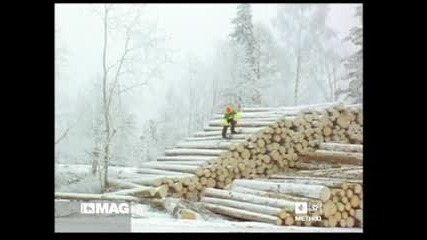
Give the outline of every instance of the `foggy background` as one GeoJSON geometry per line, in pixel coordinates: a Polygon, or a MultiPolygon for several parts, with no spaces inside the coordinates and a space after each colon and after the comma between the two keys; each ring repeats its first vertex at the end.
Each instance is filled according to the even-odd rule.
{"type": "MultiPolygon", "coordinates": [[[[107,43],[107,65],[111,67],[109,77],[113,78],[126,43],[126,27],[133,26],[128,44],[129,48],[136,47],[124,59],[117,88],[112,94],[111,127],[115,133],[111,141],[111,165],[135,166],[144,161],[153,160],[167,148],[202,128],[212,113],[222,112],[225,106],[231,105],[237,108],[251,105],[268,106],[282,106],[337,101],[354,102],[354,99],[338,94],[340,90],[348,88],[350,80],[347,76],[350,68],[346,66],[345,60],[354,54],[358,47],[346,40],[354,26],[362,27],[360,17],[355,17],[357,4],[250,4],[254,36],[260,49],[256,57],[261,73],[257,83],[240,88],[239,73],[244,67],[241,60],[244,51],[231,43],[230,36],[236,26],[231,22],[237,15],[237,4],[120,4],[111,6],[107,43]],[[256,105],[248,100],[253,88],[262,95],[256,105]],[[299,83],[298,98],[295,98],[295,88],[296,68],[298,72],[299,83]],[[297,58],[301,67],[297,68],[297,58]]],[[[104,4],[55,4],[55,163],[72,163],[91,164],[102,150],[103,135],[102,94],[104,27],[104,4]]],[[[111,87],[113,80],[108,80],[111,87]]]]}

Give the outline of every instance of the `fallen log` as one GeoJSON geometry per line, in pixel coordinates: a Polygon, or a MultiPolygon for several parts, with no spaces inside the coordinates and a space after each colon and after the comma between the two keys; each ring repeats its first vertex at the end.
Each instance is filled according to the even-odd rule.
{"type": "Polygon", "coordinates": [[[181,161],[179,162],[186,161],[190,161],[188,162],[195,161],[200,161],[211,162],[218,159],[217,157],[205,156],[193,156],[189,155],[191,156],[167,156],[157,157],[157,162],[168,161],[181,161]]]}
{"type": "Polygon", "coordinates": [[[329,188],[324,186],[318,185],[311,185],[291,183],[283,183],[285,184],[274,182],[265,182],[252,180],[238,179],[239,180],[234,180],[233,185],[253,188],[255,189],[283,193],[305,197],[317,199],[324,201],[328,200],[331,194],[329,188]]]}
{"type": "MultiPolygon", "coordinates": [[[[207,132],[218,131],[222,131],[223,127],[222,125],[218,125],[216,126],[207,126],[203,128],[203,131],[207,132]]],[[[247,126],[241,129],[243,133],[252,133],[258,131],[259,127],[253,127],[247,126]]],[[[236,126],[236,130],[239,130],[237,129],[239,126],[239,122],[236,126]]]]}
{"type": "Polygon", "coordinates": [[[209,203],[223,206],[236,208],[245,210],[258,213],[275,216],[279,216],[282,212],[284,212],[282,209],[274,207],[260,205],[251,203],[247,203],[233,200],[216,198],[208,197],[203,197],[200,201],[205,203],[209,203]]]}
{"type": "Polygon", "coordinates": [[[270,192],[268,191],[256,190],[244,187],[238,186],[232,186],[231,191],[235,192],[244,193],[255,195],[263,197],[266,197],[278,199],[282,199],[299,202],[309,202],[316,203],[320,201],[316,200],[314,200],[309,198],[301,197],[296,196],[282,193],[270,192]]]}
{"type": "MultiPolygon", "coordinates": [[[[111,186],[115,186],[121,188],[136,188],[143,187],[142,185],[126,181],[113,178],[108,178],[108,185],[111,186]]],[[[161,182],[160,183],[161,185],[161,182]]]]}
{"type": "Polygon", "coordinates": [[[180,172],[184,173],[197,174],[197,170],[201,169],[200,168],[199,166],[183,165],[162,164],[159,164],[158,162],[148,163],[149,162],[140,165],[151,168],[169,171],[173,171],[180,172]]]}
{"type": "Polygon", "coordinates": [[[147,177],[153,177],[161,175],[164,176],[177,177],[184,176],[190,176],[190,174],[188,173],[179,172],[175,171],[167,171],[158,169],[148,168],[140,168],[135,172],[143,174],[147,174],[147,177]]]}
{"type": "Polygon", "coordinates": [[[363,161],[363,155],[364,154],[360,153],[342,152],[334,151],[318,150],[316,151],[307,153],[305,160],[306,159],[318,161],[332,163],[338,163],[356,165],[362,165],[363,161]]]}
{"type": "MultiPolygon", "coordinates": [[[[239,120],[236,126],[237,127],[267,127],[275,123],[274,121],[257,121],[239,120]]],[[[218,126],[222,127],[223,125],[223,120],[211,120],[213,121],[209,121],[209,126],[218,126]]]]}
{"type": "Polygon", "coordinates": [[[361,226],[363,226],[363,210],[361,209],[357,209],[356,211],[355,209],[355,214],[354,218],[358,220],[359,221],[361,226]]]}
{"type": "Polygon", "coordinates": [[[209,165],[209,162],[207,161],[196,161],[192,160],[194,161],[162,161],[158,162],[158,163],[166,165],[176,165],[193,166],[204,167],[209,165]]]}
{"type": "MultiPolygon", "coordinates": [[[[284,116],[281,114],[277,114],[273,112],[264,112],[260,113],[256,112],[243,112],[240,119],[256,119],[273,118],[278,119],[282,117],[284,116]]],[[[225,114],[214,114],[213,117],[213,119],[223,119],[224,115],[225,114]]],[[[292,112],[291,114],[293,114],[292,112]]]]}
{"type": "MultiPolygon", "coordinates": [[[[208,136],[206,137],[191,137],[184,139],[187,141],[204,141],[221,140],[225,140],[221,137],[223,136],[208,136]]],[[[234,134],[229,138],[232,140],[242,140],[246,139],[246,135],[238,134],[234,134]]]]}
{"type": "Polygon", "coordinates": [[[321,143],[319,147],[319,149],[324,150],[336,151],[341,152],[354,152],[363,153],[363,145],[361,144],[350,144],[332,143],[321,143]]]}
{"type": "Polygon", "coordinates": [[[230,149],[230,146],[240,143],[244,143],[244,139],[243,141],[238,141],[230,142],[226,141],[220,142],[212,142],[214,141],[209,142],[203,141],[204,142],[199,141],[193,142],[182,142],[177,144],[176,147],[179,148],[198,149],[224,149],[226,150],[230,149]]]}
{"type": "Polygon", "coordinates": [[[274,199],[266,197],[262,197],[249,194],[245,194],[231,191],[216,189],[210,188],[206,188],[204,194],[204,196],[209,197],[228,199],[258,204],[268,206],[275,207],[287,210],[294,210],[295,204],[297,202],[291,201],[278,199],[274,199]]]}
{"type": "Polygon", "coordinates": [[[165,150],[165,155],[168,156],[188,155],[192,155],[209,156],[219,156],[226,151],[222,150],[214,149],[189,149],[181,148],[179,149],[173,149],[165,150]]]}
{"type": "Polygon", "coordinates": [[[221,206],[207,203],[204,203],[203,206],[215,213],[224,215],[232,217],[239,219],[256,221],[270,223],[278,225],[282,225],[282,221],[280,218],[268,215],[256,213],[244,210],[228,207],[221,206]]]}
{"type": "Polygon", "coordinates": [[[163,186],[155,187],[142,187],[117,191],[115,192],[110,192],[105,194],[108,195],[128,195],[140,198],[149,197],[156,197],[163,198],[167,195],[168,191],[168,187],[165,185],[161,185],[163,186]]]}

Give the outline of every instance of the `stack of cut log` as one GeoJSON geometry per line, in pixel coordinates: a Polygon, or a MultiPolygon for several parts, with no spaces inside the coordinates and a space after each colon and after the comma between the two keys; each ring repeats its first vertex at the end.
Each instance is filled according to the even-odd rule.
{"type": "Polygon", "coordinates": [[[175,196],[182,196],[188,199],[196,200],[200,198],[201,190],[205,188],[223,188],[231,183],[235,179],[268,176],[272,174],[306,167],[313,160],[322,159],[330,159],[330,155],[323,157],[324,152],[335,154],[336,163],[342,164],[341,159],[349,159],[350,163],[361,160],[361,153],[346,153],[348,158],[343,158],[342,152],[329,151],[327,145],[325,149],[317,150],[320,144],[327,140],[345,144],[362,142],[354,136],[361,132],[362,124],[361,105],[324,104],[316,106],[307,106],[296,108],[250,109],[243,110],[242,118],[237,125],[243,127],[243,131],[228,140],[221,140],[221,114],[214,115],[215,120],[210,121],[204,132],[200,132],[185,141],[178,144],[175,149],[165,151],[166,157],[159,157],[158,162],[148,164],[152,167],[163,170],[174,170],[194,174],[193,180],[190,184],[184,185],[182,189],[175,191],[175,196]],[[311,161],[305,162],[300,159],[306,159],[311,161]],[[302,156],[311,156],[308,158],[302,158],[302,156]]]}
{"type": "MultiPolygon", "coordinates": [[[[238,123],[237,128],[243,127],[239,134],[233,135],[230,140],[221,139],[222,119],[222,114],[216,114],[206,127],[203,132],[197,132],[193,136],[178,144],[175,148],[166,150],[164,156],[158,157],[156,161],[142,164],[138,172],[145,176],[141,178],[126,179],[127,190],[126,195],[133,198],[142,189],[155,188],[162,186],[167,187],[172,195],[191,200],[199,200],[204,188],[223,188],[232,183],[234,179],[264,177],[277,173],[300,169],[307,169],[308,164],[317,165],[320,164],[301,161],[305,158],[309,161],[321,159],[323,152],[330,149],[318,149],[321,143],[330,141],[345,144],[362,144],[363,120],[361,105],[344,105],[333,103],[293,107],[269,108],[247,108],[242,110],[242,118],[238,123]]],[[[360,154],[356,153],[347,153],[352,162],[360,158],[360,154]]],[[[117,186],[113,179],[109,183],[117,186]]],[[[342,159],[342,153],[335,158],[342,159]]]]}
{"type": "Polygon", "coordinates": [[[279,180],[277,175],[275,179],[235,180],[228,190],[222,190],[210,188],[206,189],[204,195],[201,200],[205,207],[213,212],[238,219],[264,222],[282,225],[314,226],[331,227],[361,227],[362,223],[362,212],[363,186],[361,180],[353,180],[315,177],[291,177],[281,176],[279,180]],[[310,209],[307,214],[301,214],[313,217],[316,216],[321,216],[321,221],[300,220],[296,219],[295,208],[300,202],[307,202],[310,209]],[[317,210],[311,206],[318,206],[317,210]]]}
{"type": "Polygon", "coordinates": [[[321,143],[319,147],[316,151],[309,153],[301,157],[302,162],[307,164],[300,165],[300,169],[304,168],[308,168],[318,166],[319,163],[323,163],[339,165],[343,164],[352,165],[357,165],[361,166],[363,162],[363,144],[333,143],[321,143]]]}

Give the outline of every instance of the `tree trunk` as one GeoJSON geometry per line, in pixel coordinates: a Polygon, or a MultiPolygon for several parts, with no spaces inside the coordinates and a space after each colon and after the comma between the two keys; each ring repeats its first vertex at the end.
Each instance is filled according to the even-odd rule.
{"type": "Polygon", "coordinates": [[[157,159],[157,162],[170,161],[179,161],[181,162],[186,161],[190,162],[194,161],[199,162],[203,161],[206,162],[210,162],[214,161],[218,159],[217,157],[201,156],[166,156],[162,157],[158,157],[157,159]]]}
{"type": "Polygon", "coordinates": [[[268,182],[264,182],[252,180],[238,179],[233,182],[233,186],[238,186],[249,187],[255,189],[283,193],[304,197],[319,199],[323,201],[328,200],[331,194],[329,188],[324,186],[316,185],[309,185],[293,183],[286,183],[268,182]]]}
{"type": "MultiPolygon", "coordinates": [[[[259,121],[243,120],[239,120],[237,123],[236,127],[254,127],[252,128],[261,127],[267,127],[273,124],[275,122],[273,121],[259,121]]],[[[218,126],[222,127],[223,125],[223,120],[212,120],[210,121],[209,122],[209,126],[218,126]]]]}
{"type": "MultiPolygon", "coordinates": [[[[197,149],[220,149],[229,150],[231,145],[233,145],[237,143],[235,142],[215,142],[211,141],[209,142],[205,141],[201,142],[202,141],[198,141],[194,142],[182,142],[177,144],[176,147],[178,148],[197,149]]],[[[245,142],[243,141],[238,141],[241,142],[245,142]]]]}
{"type": "MultiPolygon", "coordinates": [[[[221,137],[223,136],[210,136],[206,137],[190,137],[185,139],[185,141],[201,141],[201,142],[205,141],[220,140],[218,141],[225,140],[221,137]]],[[[229,137],[233,140],[244,140],[246,137],[246,135],[240,134],[234,134],[229,137]]]]}
{"type": "Polygon", "coordinates": [[[138,173],[150,175],[159,176],[176,177],[193,176],[192,174],[185,173],[173,171],[169,171],[157,169],[147,168],[139,168],[136,172],[138,173]]]}
{"type": "Polygon", "coordinates": [[[308,153],[306,156],[307,161],[313,160],[321,162],[336,163],[355,165],[362,165],[363,161],[363,155],[362,153],[342,152],[336,151],[316,150],[318,151],[308,153]]]}
{"type": "Polygon", "coordinates": [[[107,36],[108,29],[108,9],[106,3],[104,6],[104,32],[103,57],[102,55],[103,61],[103,82],[102,86],[103,94],[103,112],[105,128],[105,132],[106,136],[104,150],[104,157],[103,166],[101,167],[102,171],[100,173],[103,192],[107,186],[108,170],[109,158],[110,154],[109,150],[110,136],[109,107],[107,103],[107,68],[106,64],[107,58],[107,45],[108,35],[107,36]]]}
{"type": "Polygon", "coordinates": [[[215,213],[216,213],[232,217],[239,219],[256,221],[269,223],[273,224],[280,225],[282,224],[282,220],[279,218],[268,215],[256,213],[244,210],[228,207],[205,203],[203,206],[215,213]]]}
{"type": "Polygon", "coordinates": [[[188,149],[182,148],[180,149],[170,149],[165,151],[165,155],[168,156],[190,155],[201,156],[219,156],[226,151],[222,150],[214,149],[188,149]]]}
{"type": "Polygon", "coordinates": [[[294,210],[295,204],[297,202],[291,201],[278,199],[274,199],[266,197],[262,197],[249,194],[245,194],[236,192],[217,189],[211,188],[206,188],[204,194],[208,197],[214,197],[218,198],[229,199],[239,201],[246,202],[263,205],[273,207],[275,207],[287,210],[294,210]]]}
{"type": "Polygon", "coordinates": [[[294,105],[297,105],[298,103],[298,93],[300,80],[301,62],[301,51],[300,47],[301,43],[301,39],[302,29],[301,24],[299,27],[299,31],[298,35],[299,37],[297,49],[297,56],[296,73],[295,80],[294,99],[294,105]]]}
{"type": "Polygon", "coordinates": [[[336,151],[347,152],[354,152],[363,153],[363,145],[361,144],[351,144],[333,143],[321,143],[319,147],[319,149],[324,150],[336,151]]]}
{"type": "Polygon", "coordinates": [[[283,210],[279,208],[272,207],[255,204],[251,203],[247,203],[238,201],[224,199],[207,197],[203,197],[200,201],[205,203],[209,203],[223,206],[236,208],[258,213],[274,216],[279,216],[279,214],[283,212],[283,210]]]}
{"type": "Polygon", "coordinates": [[[108,184],[111,186],[116,186],[120,188],[129,188],[129,189],[133,188],[137,188],[144,187],[144,186],[134,183],[112,178],[109,178],[108,180],[108,184]]]}
{"type": "Polygon", "coordinates": [[[152,168],[169,171],[174,171],[178,172],[195,174],[197,169],[201,168],[197,166],[193,166],[187,165],[186,166],[180,165],[162,164],[159,162],[147,162],[142,164],[141,163],[141,167],[145,167],[152,168]]]}
{"type": "Polygon", "coordinates": [[[154,197],[163,198],[167,195],[168,191],[168,186],[164,185],[157,187],[144,187],[142,186],[137,188],[122,190],[119,191],[106,193],[106,194],[111,195],[128,195],[140,198],[149,197],[154,197]]]}

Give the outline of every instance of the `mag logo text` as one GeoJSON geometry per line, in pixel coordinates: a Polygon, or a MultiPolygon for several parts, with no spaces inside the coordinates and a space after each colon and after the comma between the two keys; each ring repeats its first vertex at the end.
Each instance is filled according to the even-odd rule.
{"type": "Polygon", "coordinates": [[[130,210],[128,209],[130,208],[128,203],[115,203],[101,202],[98,202],[94,203],[81,203],[80,207],[82,215],[83,214],[129,214],[130,210]]]}

